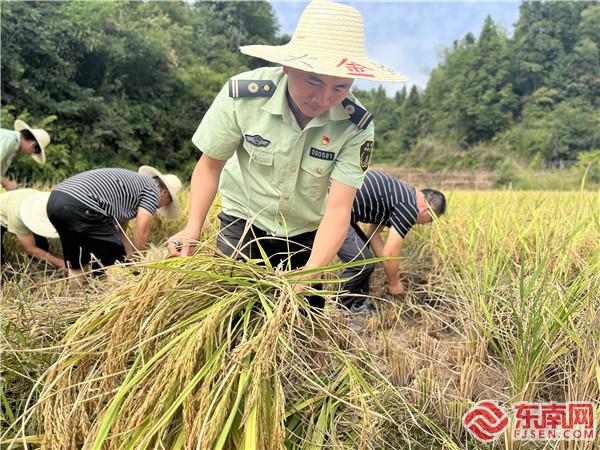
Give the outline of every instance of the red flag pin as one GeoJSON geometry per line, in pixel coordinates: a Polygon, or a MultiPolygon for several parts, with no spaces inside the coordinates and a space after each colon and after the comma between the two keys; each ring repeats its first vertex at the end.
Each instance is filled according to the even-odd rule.
{"type": "Polygon", "coordinates": [[[322,143],[325,145],[329,143],[330,142],[330,138],[326,135],[324,135],[322,139],[322,143]]]}

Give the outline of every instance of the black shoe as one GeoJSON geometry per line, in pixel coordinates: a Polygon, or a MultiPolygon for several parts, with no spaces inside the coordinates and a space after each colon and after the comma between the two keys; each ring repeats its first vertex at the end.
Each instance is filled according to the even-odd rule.
{"type": "Polygon", "coordinates": [[[353,314],[357,314],[371,316],[376,313],[376,309],[367,299],[359,303],[353,303],[350,308],[350,309],[353,314]]]}

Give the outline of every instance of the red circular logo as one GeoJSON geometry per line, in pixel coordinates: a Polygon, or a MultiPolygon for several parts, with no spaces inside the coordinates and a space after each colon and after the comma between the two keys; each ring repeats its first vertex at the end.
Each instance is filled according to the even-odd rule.
{"type": "Polygon", "coordinates": [[[508,424],[508,416],[503,409],[494,402],[488,400],[484,400],[477,403],[464,414],[462,419],[464,427],[478,440],[482,442],[491,442],[504,432],[508,424]]]}

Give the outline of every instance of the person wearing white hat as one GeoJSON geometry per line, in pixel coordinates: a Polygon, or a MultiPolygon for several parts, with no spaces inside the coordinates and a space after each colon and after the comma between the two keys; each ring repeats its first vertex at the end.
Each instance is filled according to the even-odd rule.
{"type": "Polygon", "coordinates": [[[222,195],[221,231],[217,243],[220,250],[228,256],[260,258],[259,248],[250,240],[256,236],[274,264],[282,262],[289,268],[323,266],[330,262],[343,242],[349,224],[352,201],[368,167],[374,136],[373,116],[349,93],[354,79],[399,82],[407,79],[395,70],[371,59],[366,55],[362,17],[356,8],[323,0],[315,0],[307,6],[289,43],[282,46],[254,45],[240,47],[242,53],[281,65],[262,68],[235,76],[223,87],[202,120],[192,139],[202,154],[192,175],[189,219],[185,228],[170,238],[168,244],[171,255],[191,255],[218,187],[222,195]]]}
{"type": "Polygon", "coordinates": [[[18,155],[31,155],[34,160],[40,164],[45,164],[45,148],[50,144],[50,137],[45,130],[37,128],[30,128],[28,124],[21,120],[16,120],[14,124],[14,131],[4,129],[0,129],[0,184],[7,190],[13,190],[17,187],[15,183],[4,177],[14,158],[18,155]]]}
{"type": "Polygon", "coordinates": [[[49,244],[46,238],[58,238],[58,234],[47,217],[46,209],[49,193],[30,189],[19,189],[0,194],[0,221],[2,240],[2,258],[5,254],[3,245],[4,233],[9,232],[15,235],[18,243],[28,255],[45,261],[60,269],[65,271],[65,265],[63,260],[49,252],[49,244]]]}
{"type": "Polygon", "coordinates": [[[153,215],[158,212],[167,217],[176,217],[179,213],[179,204],[177,196],[182,186],[178,177],[171,174],[164,175],[151,166],[141,166],[137,172],[118,168],[106,168],[90,170],[73,176],[56,186],[51,192],[47,207],[48,217],[60,236],[63,249],[64,259],[70,275],[77,275],[88,270],[92,253],[104,267],[123,260],[137,251],[143,250],[148,242],[153,215]],[[126,236],[127,225],[130,220],[135,218],[136,222],[131,241],[126,236]]]}

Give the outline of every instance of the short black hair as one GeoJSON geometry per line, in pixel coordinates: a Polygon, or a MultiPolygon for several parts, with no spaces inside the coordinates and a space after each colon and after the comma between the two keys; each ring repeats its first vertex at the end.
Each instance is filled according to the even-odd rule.
{"type": "Polygon", "coordinates": [[[428,188],[422,190],[423,193],[426,200],[437,216],[440,216],[444,214],[446,210],[446,199],[443,193],[437,190],[428,188]]]}
{"type": "Polygon", "coordinates": [[[159,187],[168,191],[168,189],[167,187],[160,178],[161,177],[155,176],[153,178],[157,183],[159,187]]]}
{"type": "Polygon", "coordinates": [[[37,141],[35,137],[31,131],[27,129],[24,129],[20,131],[20,133],[22,138],[28,141],[37,141]]]}
{"type": "Polygon", "coordinates": [[[41,148],[37,140],[31,131],[27,129],[24,129],[20,131],[21,138],[26,141],[31,141],[35,142],[35,145],[33,149],[33,153],[36,154],[40,154],[41,152],[41,148]]]}

